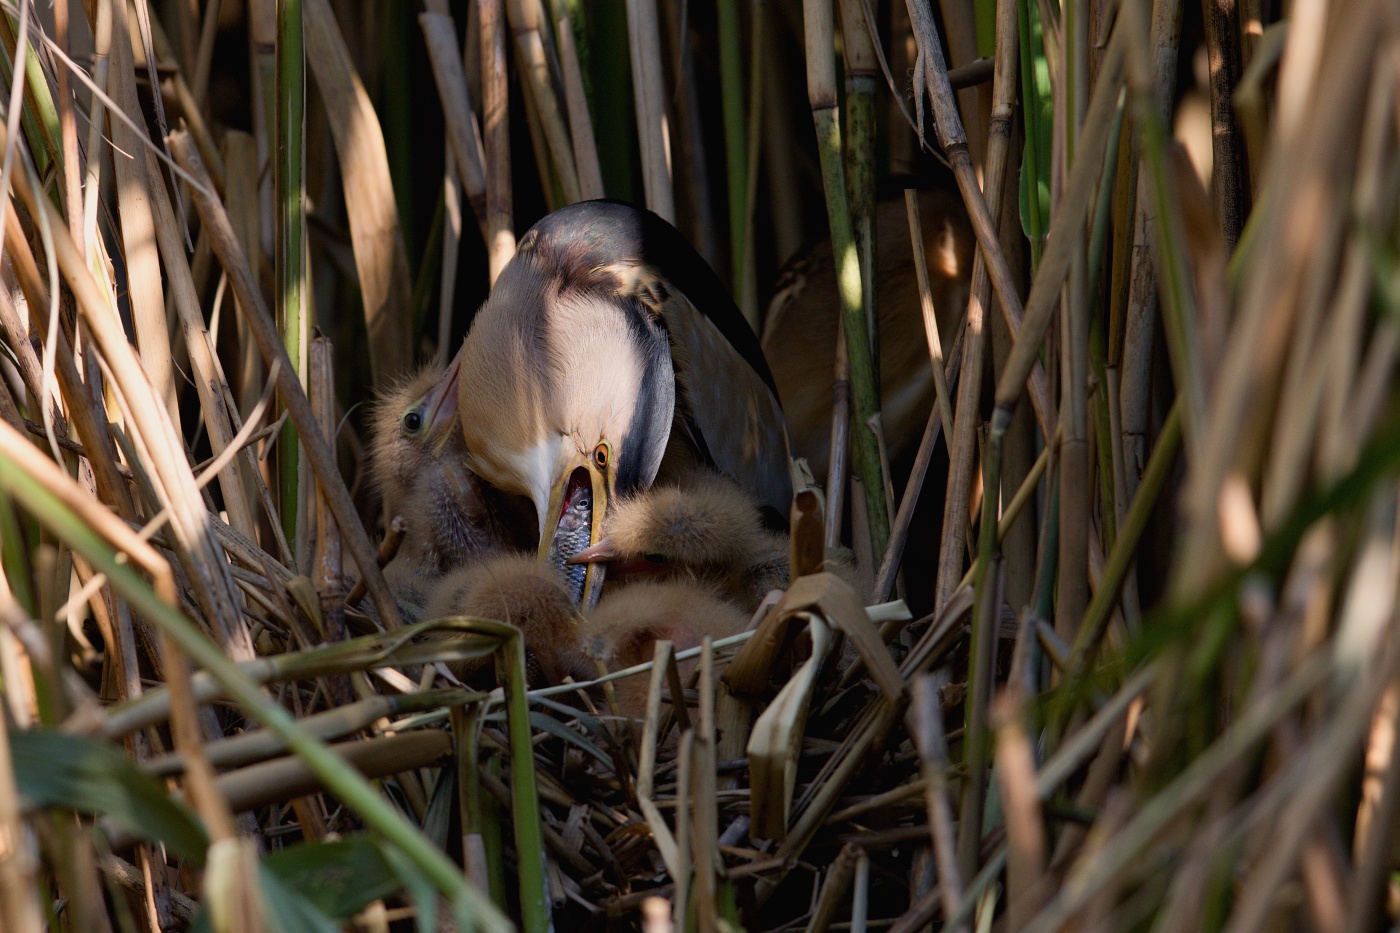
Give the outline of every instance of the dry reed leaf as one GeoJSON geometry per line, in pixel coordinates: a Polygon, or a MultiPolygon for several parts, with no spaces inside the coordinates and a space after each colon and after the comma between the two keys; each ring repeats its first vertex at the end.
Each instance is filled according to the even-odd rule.
{"type": "Polygon", "coordinates": [[[797,765],[814,688],[833,644],[831,627],[816,613],[804,611],[794,614],[792,622],[805,622],[811,645],[811,654],[754,722],[748,742],[751,832],[760,837],[780,842],[785,839],[795,783],[797,765]]]}
{"type": "Polygon", "coordinates": [[[306,57],[321,93],[340,160],[346,206],[365,315],[375,386],[386,385],[412,367],[416,353],[412,343],[409,286],[411,279],[404,249],[383,135],[378,118],[353,64],[327,0],[305,0],[306,57]]]}

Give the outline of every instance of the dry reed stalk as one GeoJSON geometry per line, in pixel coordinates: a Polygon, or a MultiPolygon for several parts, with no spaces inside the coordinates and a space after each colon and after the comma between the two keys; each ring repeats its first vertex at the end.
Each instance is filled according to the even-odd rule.
{"type": "MultiPolygon", "coordinates": [[[[957,68],[970,65],[978,59],[977,27],[974,3],[969,0],[939,0],[941,20],[945,28],[951,66],[950,73],[957,68]]],[[[984,165],[987,147],[985,134],[989,126],[991,103],[990,95],[981,87],[973,85],[962,89],[956,88],[958,105],[964,127],[968,132],[968,146],[973,166],[980,171],[984,165]]]]}
{"type": "Polygon", "coordinates": [[[858,861],[866,854],[855,843],[846,843],[827,870],[826,877],[822,883],[811,917],[806,926],[804,933],[825,933],[830,929],[850,890],[858,861]]]}
{"type": "MultiPolygon", "coordinates": [[[[82,164],[79,155],[73,96],[68,71],[60,67],[55,69],[57,105],[61,131],[62,149],[63,198],[70,232],[80,252],[84,251],[82,213],[83,201],[81,189],[82,164]]],[[[55,42],[66,55],[69,51],[69,0],[56,0],[53,7],[55,42]]]]}
{"type": "Polygon", "coordinates": [[[456,27],[452,17],[442,12],[420,13],[419,20],[428,50],[439,95],[442,102],[449,144],[457,172],[484,237],[488,236],[483,144],[469,96],[467,80],[456,38],[456,27]]]}
{"type": "MultiPolygon", "coordinates": [[[[156,223],[155,233],[169,279],[171,294],[191,364],[202,416],[214,456],[222,455],[240,426],[236,412],[225,408],[223,399],[227,391],[210,336],[205,328],[199,297],[184,253],[184,239],[163,184],[152,186],[151,197],[156,223]]],[[[256,540],[258,530],[254,506],[247,492],[259,473],[250,452],[245,451],[229,468],[228,475],[219,477],[230,525],[243,535],[256,540]]],[[[147,168],[154,178],[159,176],[154,157],[147,153],[147,168]]]]}
{"type": "Polygon", "coordinates": [[[494,282],[514,252],[515,244],[511,183],[508,75],[506,69],[506,29],[504,0],[483,0],[479,7],[482,73],[482,120],[486,183],[486,236],[490,283],[494,282]]]}
{"type": "Polygon", "coordinates": [[[567,5],[563,0],[550,0],[553,11],[560,63],[563,73],[565,97],[575,161],[579,173],[580,196],[584,200],[601,198],[605,196],[598,154],[572,24],[567,5]]]}
{"type": "Polygon", "coordinates": [[[945,918],[953,918],[963,897],[963,888],[956,847],[956,836],[946,777],[949,761],[942,721],[941,681],[933,675],[922,675],[914,682],[912,702],[918,729],[913,736],[920,760],[920,771],[938,875],[938,894],[941,899],[945,918]]]}
{"type": "Polygon", "coordinates": [[[1209,68],[1212,132],[1212,190],[1228,250],[1232,251],[1243,229],[1249,208],[1249,183],[1241,130],[1234,111],[1233,94],[1241,75],[1240,19],[1235,0],[1210,0],[1204,7],[1209,68]]]}
{"type": "Polygon", "coordinates": [[[409,305],[410,278],[383,135],[378,119],[326,0],[303,0],[306,20],[306,60],[317,83],[338,154],[357,276],[362,297],[375,386],[382,386],[406,372],[414,362],[409,305]]]}
{"type": "MultiPolygon", "coordinates": [[[[1131,249],[1127,282],[1127,296],[1121,360],[1123,371],[1120,399],[1125,464],[1132,465],[1125,471],[1126,491],[1130,497],[1134,492],[1147,459],[1146,447],[1151,386],[1151,357],[1156,326],[1157,274],[1153,258],[1153,227],[1157,220],[1152,201],[1146,165],[1140,164],[1133,171],[1136,183],[1126,190],[1136,194],[1130,237],[1131,249]]],[[[1156,112],[1164,122],[1170,114],[1177,65],[1182,9],[1180,0],[1154,0],[1149,45],[1153,63],[1156,112]]]]}
{"type": "MultiPolygon", "coordinates": [[[[1275,151],[1288,154],[1271,162],[1262,188],[1266,191],[1309,191],[1309,198],[1262,198],[1256,218],[1266,238],[1252,244],[1222,377],[1200,430],[1201,456],[1193,465],[1186,501],[1187,530],[1174,587],[1179,594],[1198,592],[1219,572],[1222,545],[1215,516],[1221,490],[1231,473],[1249,474],[1265,452],[1256,438],[1246,445],[1237,444],[1238,427],[1271,418],[1275,408],[1279,374],[1294,326],[1308,261],[1321,244],[1291,240],[1289,232],[1315,228],[1320,210],[1341,198],[1342,173],[1353,163],[1355,149],[1338,143],[1354,137],[1369,83],[1360,72],[1369,65],[1378,35],[1374,26],[1385,14],[1372,4],[1357,9],[1356,16],[1334,24],[1325,37],[1334,49],[1346,49],[1341,68],[1320,72],[1314,92],[1318,117],[1294,136],[1282,134],[1287,122],[1281,112],[1275,151]]],[[[1311,44],[1313,37],[1296,36],[1299,45],[1311,44]]]]}
{"type": "MultiPolygon", "coordinates": [[[[535,116],[533,122],[543,134],[566,204],[580,200],[580,184],[568,130],[552,81],[551,67],[541,30],[547,28],[539,0],[508,0],[506,7],[510,26],[515,36],[518,62],[535,116]]],[[[544,151],[537,145],[537,157],[543,158],[544,151]]]]}
{"type": "MultiPolygon", "coordinates": [[[[135,327],[143,364],[173,423],[179,423],[179,412],[155,235],[155,221],[147,197],[152,184],[144,161],[137,155],[148,142],[124,121],[111,119],[108,126],[113,146],[128,156],[114,155],[113,165],[135,327]]],[[[111,8],[111,42],[107,92],[125,114],[140,114],[125,0],[99,0],[111,8]]]]}
{"type": "MultiPolygon", "coordinates": [[[[249,312],[248,320],[266,362],[279,361],[275,380],[318,479],[323,483],[337,523],[385,625],[392,629],[401,624],[397,605],[375,559],[374,552],[338,469],[333,453],[317,426],[314,415],[268,314],[222,206],[216,197],[207,189],[196,192],[194,201],[214,248],[240,300],[249,312]]],[[[172,135],[171,148],[181,165],[197,178],[204,174],[199,159],[188,137],[178,132],[172,135]]]]}
{"type": "Polygon", "coordinates": [[[627,21],[638,137],[641,149],[641,164],[647,207],[670,223],[677,222],[672,187],[670,154],[671,148],[664,96],[665,83],[661,63],[660,33],[655,0],[627,0],[627,21]]]}
{"type": "MultiPolygon", "coordinates": [[[[323,484],[318,481],[316,498],[315,547],[316,586],[324,637],[331,643],[343,642],[348,636],[345,619],[345,586],[342,573],[342,549],[340,536],[327,500],[323,484]]],[[[332,346],[329,340],[318,334],[313,339],[310,349],[310,365],[308,373],[312,404],[320,428],[328,438],[336,435],[336,409],[332,346]]],[[[331,685],[335,705],[345,705],[352,701],[347,682],[335,681],[331,685]]]]}
{"type": "Polygon", "coordinates": [[[253,654],[234,602],[232,581],[220,556],[180,444],[166,408],[155,399],[154,390],[112,310],[110,295],[101,294],[52,203],[33,191],[23,173],[16,178],[16,186],[32,217],[42,213],[49,226],[56,260],[75,297],[83,321],[90,330],[128,411],[128,426],[142,442],[159,483],[164,506],[171,509],[180,556],[202,610],[231,653],[244,658],[253,654]]]}
{"type": "Polygon", "coordinates": [[[848,203],[842,156],[840,122],[837,108],[833,12],[830,0],[804,5],[804,30],[807,52],[807,90],[818,139],[818,146],[832,238],[833,253],[838,259],[837,280],[845,345],[852,383],[854,435],[852,445],[857,474],[863,485],[871,554],[882,554],[889,536],[888,504],[885,498],[879,444],[870,420],[879,412],[879,390],[863,307],[861,277],[848,203]]]}
{"type": "MultiPolygon", "coordinates": [[[[1019,332],[1024,314],[1023,307],[998,237],[999,224],[988,197],[984,197],[971,162],[966,135],[957,112],[937,31],[927,0],[906,0],[920,50],[915,69],[916,76],[921,75],[931,103],[939,143],[953,170],[977,241],[978,253],[1014,338],[1019,332]]],[[[1032,378],[1031,395],[1044,435],[1050,435],[1051,409],[1043,374],[1038,375],[1028,366],[1021,379],[1032,378]]],[[[998,106],[994,99],[992,126],[993,141],[1010,132],[1009,115],[1004,122],[997,116],[998,106]]],[[[991,163],[990,153],[986,173],[989,180],[988,196],[999,182],[1000,174],[991,163]]],[[[1002,59],[1009,74],[1014,67],[1014,60],[1002,59]]],[[[1014,99],[1014,91],[1007,89],[1006,99],[1014,99]]],[[[918,112],[922,115],[922,95],[920,91],[918,112]]]]}
{"type": "MultiPolygon", "coordinates": [[[[1368,248],[1338,227],[1346,210],[1339,205],[1328,213],[1324,250],[1330,257],[1309,280],[1299,329],[1311,325],[1289,354],[1288,371],[1281,394],[1270,453],[1263,480],[1261,516],[1267,528],[1277,527],[1296,503],[1307,477],[1307,463],[1318,446],[1324,452],[1337,449],[1337,436],[1346,430],[1344,405],[1355,377],[1364,328],[1361,319],[1369,291],[1368,248]],[[1340,249],[1336,281],[1325,272],[1332,266],[1331,253],[1340,249]]],[[[1395,77],[1398,59],[1393,56],[1374,71],[1358,151],[1356,178],[1351,198],[1351,213],[1377,228],[1385,223],[1382,173],[1395,100],[1395,77]]],[[[1320,467],[1329,460],[1325,453],[1314,460],[1320,467]]],[[[1339,471],[1325,470],[1325,479],[1335,479],[1339,471]]]]}
{"type": "Polygon", "coordinates": [[[952,437],[954,420],[951,404],[950,388],[944,372],[945,362],[938,327],[937,315],[930,286],[926,254],[919,211],[917,191],[906,188],[905,200],[918,285],[925,333],[929,346],[929,355],[934,379],[937,411],[945,438],[952,437]]]}
{"type": "MultiPolygon", "coordinates": [[[[955,434],[948,437],[949,450],[955,454],[949,473],[943,528],[940,543],[935,606],[945,605],[955,591],[968,538],[962,516],[967,514],[974,480],[975,431],[980,418],[980,395],[987,340],[985,310],[991,297],[989,264],[1003,258],[998,240],[994,256],[979,239],[979,249],[973,265],[972,290],[967,315],[968,345],[964,352],[955,421],[955,434]]],[[[1000,19],[997,44],[1008,51],[998,58],[999,69],[994,82],[986,176],[988,180],[985,202],[977,194],[977,202],[992,212],[995,233],[1003,207],[1015,90],[1015,55],[1009,53],[1015,45],[1015,32],[1006,28],[1006,17],[1000,19]]],[[[1036,403],[1039,392],[1033,387],[1032,398],[1044,438],[1054,437],[1046,388],[1038,387],[1047,396],[1036,403]]],[[[998,291],[1013,339],[1020,321],[1019,298],[1014,309],[998,291]]],[[[953,128],[942,128],[942,122],[950,118],[939,110],[940,135],[946,152],[958,136],[953,128]]],[[[921,56],[931,54],[924,49],[931,21],[917,27],[926,33],[920,41],[921,56]]],[[[993,426],[994,444],[998,449],[1004,428],[993,426]]],[[[963,175],[970,171],[964,143],[959,161],[964,163],[963,175]]],[[[922,67],[937,70],[942,66],[940,52],[933,65],[926,62],[922,67]]],[[[992,501],[998,497],[994,487],[985,493],[992,501]]],[[[911,5],[911,18],[918,19],[911,5]]]]}
{"type": "Polygon", "coordinates": [[[825,542],[828,547],[838,547],[841,541],[848,482],[850,446],[851,387],[843,320],[837,320],[837,337],[832,386],[832,410],[828,452],[828,472],[825,478],[826,488],[825,542]]]}

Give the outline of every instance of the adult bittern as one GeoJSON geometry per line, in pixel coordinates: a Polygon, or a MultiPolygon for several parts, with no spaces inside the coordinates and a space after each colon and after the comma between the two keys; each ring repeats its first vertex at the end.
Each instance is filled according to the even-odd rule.
{"type": "MultiPolygon", "coordinates": [[[[612,201],[578,202],[547,216],[525,234],[476,318],[448,376],[459,384],[459,413],[470,468],[494,487],[530,499],[536,512],[540,556],[563,568],[568,557],[599,540],[610,502],[650,487],[658,475],[698,463],[712,465],[744,486],[758,502],[786,516],[791,493],[786,428],[769,371],[757,341],[714,273],[673,227],[647,211],[612,201]]],[[[576,597],[590,607],[601,590],[602,566],[568,567],[576,597]]]]}
{"type": "Polygon", "coordinates": [[[508,542],[501,522],[495,516],[482,485],[464,463],[462,434],[457,426],[455,386],[447,386],[436,368],[428,367],[386,392],[374,407],[371,419],[370,465],[373,478],[390,516],[403,516],[407,525],[401,549],[384,571],[403,611],[413,619],[419,618],[430,583],[446,572],[504,547],[508,542]]]}

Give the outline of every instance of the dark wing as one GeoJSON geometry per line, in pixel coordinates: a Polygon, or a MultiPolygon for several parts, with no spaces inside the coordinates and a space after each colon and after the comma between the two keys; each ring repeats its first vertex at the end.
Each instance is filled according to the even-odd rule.
{"type": "Polygon", "coordinates": [[[670,340],[679,393],[705,454],[717,467],[743,485],[762,505],[770,506],[785,518],[791,503],[790,459],[787,429],[771,373],[758,340],[718,277],[676,228],[649,211],[615,201],[597,200],[576,203],[544,217],[521,242],[521,247],[553,258],[564,289],[597,287],[599,280],[580,280],[598,274],[614,288],[650,306],[666,326],[670,340]]]}

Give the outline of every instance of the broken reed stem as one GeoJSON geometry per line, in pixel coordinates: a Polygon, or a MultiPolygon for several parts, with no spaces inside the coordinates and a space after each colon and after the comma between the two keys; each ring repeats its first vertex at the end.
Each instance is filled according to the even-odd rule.
{"type": "Polygon", "coordinates": [[[837,110],[833,12],[831,0],[816,0],[803,6],[807,53],[807,88],[816,130],[837,272],[837,282],[853,398],[853,450],[856,469],[864,488],[873,554],[882,554],[889,537],[889,517],[880,462],[879,444],[869,420],[879,412],[879,387],[876,381],[868,329],[864,318],[861,277],[847,199],[842,156],[840,117],[837,110]]]}
{"type": "Polygon", "coordinates": [[[180,165],[206,187],[194,191],[194,201],[214,249],[224,267],[266,362],[280,361],[276,374],[278,389],[318,479],[324,484],[335,519],[387,629],[397,628],[402,624],[396,602],[375,559],[375,553],[337,466],[334,453],[316,425],[315,416],[271,320],[244,255],[221,203],[212,191],[198,155],[188,135],[178,131],[171,136],[171,149],[180,165]]]}
{"type": "Polygon", "coordinates": [[[494,283],[515,250],[510,142],[509,135],[509,87],[506,69],[506,30],[504,0],[483,0],[479,3],[482,74],[482,98],[481,109],[485,166],[486,209],[485,228],[490,283],[494,283]]]}

